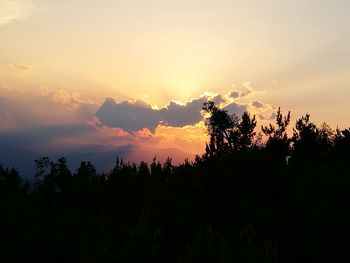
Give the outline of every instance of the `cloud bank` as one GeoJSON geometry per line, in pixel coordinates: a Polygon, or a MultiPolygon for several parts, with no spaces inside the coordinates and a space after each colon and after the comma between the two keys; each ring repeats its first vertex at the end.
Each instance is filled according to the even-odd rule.
{"type": "MultiPolygon", "coordinates": [[[[33,160],[41,155],[49,155],[53,156],[74,154],[76,160],[80,156],[86,159],[101,158],[101,165],[105,162],[106,156],[124,156],[133,160],[145,158],[167,153],[178,153],[178,160],[193,156],[203,151],[207,137],[202,109],[203,103],[212,99],[218,106],[232,114],[241,115],[245,110],[257,115],[257,119],[270,119],[274,110],[273,106],[254,100],[247,101],[247,96],[255,92],[239,91],[232,91],[225,95],[206,93],[185,103],[171,101],[164,107],[156,108],[141,100],[118,102],[108,97],[101,105],[94,101],[83,97],[78,93],[48,86],[30,89],[10,87],[0,83],[0,144],[2,148],[0,152],[0,163],[16,166],[24,161],[30,166],[33,160]],[[18,153],[28,153],[21,159],[16,157],[18,153]]],[[[27,70],[16,66],[14,70],[27,70]]]]}
{"type": "Polygon", "coordinates": [[[224,104],[223,109],[228,111],[231,114],[242,115],[247,109],[247,105],[241,105],[235,102],[229,101],[228,103],[224,96],[220,95],[213,96],[203,95],[184,104],[170,101],[168,105],[160,109],[153,109],[150,105],[143,101],[138,100],[133,102],[125,101],[118,103],[113,99],[109,98],[105,100],[101,107],[97,110],[96,115],[103,125],[110,127],[117,127],[129,132],[134,132],[146,128],[153,132],[154,132],[158,125],[177,127],[182,127],[196,124],[203,120],[202,109],[203,103],[209,100],[213,100],[217,104],[224,104]]]}

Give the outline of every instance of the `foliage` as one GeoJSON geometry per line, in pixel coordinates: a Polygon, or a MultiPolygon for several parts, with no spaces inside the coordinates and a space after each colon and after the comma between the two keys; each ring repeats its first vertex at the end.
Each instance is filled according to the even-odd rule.
{"type": "Polygon", "coordinates": [[[307,114],[296,121],[292,137],[288,137],[287,130],[290,120],[290,113],[284,116],[279,108],[276,114],[276,124],[262,127],[261,131],[267,136],[266,142],[256,144],[259,138],[255,117],[245,113],[240,118],[220,109],[212,102],[208,102],[203,106],[207,116],[207,127],[210,140],[203,155],[191,162],[187,160],[175,166],[170,157],[162,164],[155,156],[150,166],[145,162],[134,164],[117,158],[115,165],[108,173],[98,173],[93,164],[87,161],[82,162],[76,171],[71,171],[65,158],[53,161],[46,157],[35,160],[36,170],[32,187],[21,179],[16,170],[0,167],[0,262],[60,262],[65,261],[88,262],[288,262],[349,261],[350,211],[349,213],[350,187],[350,129],[333,131],[325,122],[318,128],[307,114]]]}
{"type": "Polygon", "coordinates": [[[234,114],[230,115],[224,110],[220,109],[211,101],[205,103],[203,109],[209,116],[206,121],[207,130],[210,137],[210,142],[206,146],[206,154],[210,157],[218,155],[222,155],[240,150],[246,150],[252,147],[255,134],[254,130],[257,124],[255,116],[252,117],[245,111],[240,122],[239,117],[234,114]]]}

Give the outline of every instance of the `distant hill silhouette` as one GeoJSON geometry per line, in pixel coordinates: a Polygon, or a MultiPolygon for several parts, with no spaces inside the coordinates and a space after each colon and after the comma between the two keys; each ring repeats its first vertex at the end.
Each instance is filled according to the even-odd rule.
{"type": "Polygon", "coordinates": [[[69,168],[74,170],[77,169],[80,163],[85,160],[91,161],[99,172],[106,172],[113,168],[116,158],[118,157],[128,161],[138,163],[142,161],[151,162],[155,155],[163,163],[167,157],[171,156],[175,164],[179,164],[186,158],[193,160],[195,155],[174,148],[160,149],[141,150],[137,147],[133,145],[114,146],[97,144],[95,145],[92,144],[73,151],[61,152],[52,152],[48,151],[47,153],[37,152],[33,152],[21,149],[15,149],[11,147],[2,148],[0,152],[0,163],[6,164],[9,167],[16,167],[24,178],[25,179],[31,181],[35,170],[34,160],[38,159],[45,155],[50,157],[50,159],[57,159],[62,156],[66,156],[69,161],[69,168]]]}

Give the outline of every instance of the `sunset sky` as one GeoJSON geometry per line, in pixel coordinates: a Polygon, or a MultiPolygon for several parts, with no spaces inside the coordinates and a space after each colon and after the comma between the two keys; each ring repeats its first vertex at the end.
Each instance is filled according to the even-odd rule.
{"type": "Polygon", "coordinates": [[[246,110],[256,114],[261,123],[271,120],[272,113],[280,105],[283,112],[292,111],[293,121],[308,111],[317,125],[325,121],[333,127],[345,128],[350,126],[350,2],[346,0],[282,0],[278,1],[266,0],[197,0],[130,0],[126,1],[112,0],[87,1],[79,0],[0,0],[0,143],[8,148],[39,152],[51,151],[64,152],[91,147],[113,146],[118,147],[134,147],[148,152],[154,149],[175,149],[191,154],[203,152],[206,138],[200,110],[203,102],[208,99],[214,99],[230,112],[240,114],[246,110]]]}

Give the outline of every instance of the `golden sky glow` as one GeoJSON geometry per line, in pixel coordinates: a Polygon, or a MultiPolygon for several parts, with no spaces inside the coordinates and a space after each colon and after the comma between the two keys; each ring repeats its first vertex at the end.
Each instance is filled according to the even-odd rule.
{"type": "MultiPolygon", "coordinates": [[[[281,106],[284,111],[291,110],[295,119],[308,111],[317,123],[325,121],[332,126],[346,127],[350,125],[350,108],[348,104],[350,97],[350,18],[348,14],[350,2],[344,0],[328,1],[324,0],[296,1],[190,0],[170,1],[166,0],[92,1],[74,0],[0,0],[0,90],[7,101],[11,101],[0,114],[0,130],[16,127],[24,128],[16,118],[22,115],[21,108],[35,107],[28,111],[39,125],[67,124],[92,122],[91,113],[103,104],[104,98],[114,98],[118,103],[131,99],[144,101],[156,108],[164,108],[171,101],[187,102],[208,92],[226,95],[234,89],[244,89],[247,84],[254,93],[235,101],[266,117],[273,111],[273,106],[281,106]],[[89,118],[78,111],[81,104],[88,105],[89,118]],[[255,101],[263,102],[264,107],[253,109],[250,104],[255,101]],[[52,115],[45,111],[50,102],[54,104],[52,115]],[[21,105],[15,108],[17,98],[21,105]],[[63,105],[65,110],[60,109],[57,105],[63,105]],[[48,101],[41,104],[43,98],[48,101]]],[[[153,138],[152,145],[158,147],[180,148],[190,153],[198,152],[206,139],[199,122],[193,126],[177,127],[161,125],[149,136],[153,138]]],[[[54,139],[61,142],[70,138],[98,138],[105,143],[112,143],[101,137],[102,129],[83,135],[54,139]]],[[[139,131],[130,142],[147,134],[139,131]]],[[[145,141],[138,145],[148,145],[145,141]]]]}

